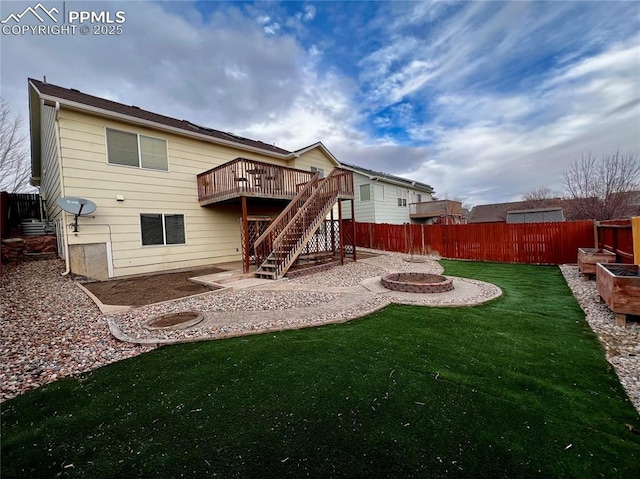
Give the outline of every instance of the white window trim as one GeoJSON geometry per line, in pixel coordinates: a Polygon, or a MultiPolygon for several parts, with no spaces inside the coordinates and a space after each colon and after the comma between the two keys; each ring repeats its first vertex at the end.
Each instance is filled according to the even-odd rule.
{"type": "Polygon", "coordinates": [[[141,169],[147,171],[152,171],[164,173],[170,173],[170,166],[168,148],[168,141],[164,138],[147,135],[133,131],[105,126],[104,128],[105,148],[105,155],[107,159],[107,164],[111,166],[130,168],[141,169]],[[138,166],[125,165],[116,163],[111,163],[109,160],[109,154],[107,132],[108,129],[125,133],[136,134],[138,158],[138,166]],[[141,155],[140,136],[144,136],[148,138],[164,141],[165,145],[167,161],[167,169],[165,170],[153,168],[143,167],[141,163],[141,155]]]}
{"type": "Polygon", "coordinates": [[[170,213],[148,212],[142,212],[138,214],[139,218],[140,232],[140,244],[142,248],[176,247],[186,246],[188,241],[187,236],[187,221],[185,213],[170,213]],[[142,223],[141,221],[142,215],[162,215],[163,240],[163,244],[153,245],[144,245],[142,237],[142,223]],[[182,215],[183,219],[184,237],[184,243],[167,244],[166,240],[166,236],[165,215],[182,215]]]}
{"type": "Polygon", "coordinates": [[[407,207],[407,190],[405,190],[401,188],[397,188],[396,194],[397,194],[397,206],[400,207],[407,207]],[[401,200],[401,202],[399,201],[398,200],[401,200]]]}

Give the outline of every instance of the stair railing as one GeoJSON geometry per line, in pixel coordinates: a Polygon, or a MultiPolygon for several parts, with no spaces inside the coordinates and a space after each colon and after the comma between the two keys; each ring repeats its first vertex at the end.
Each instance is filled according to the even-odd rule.
{"type": "MultiPolygon", "coordinates": [[[[311,187],[307,190],[312,192],[302,204],[297,204],[297,208],[292,208],[290,212],[296,211],[291,215],[287,215],[288,220],[280,229],[279,233],[271,239],[269,255],[273,254],[275,270],[275,277],[279,277],[287,271],[335,203],[339,195],[348,187],[346,179],[351,179],[350,173],[337,168],[332,170],[327,177],[320,181],[316,188],[311,187]]],[[[285,215],[283,211],[276,221],[282,217],[284,222],[285,215]]],[[[257,249],[259,238],[255,244],[257,249]]]]}
{"type": "Polygon", "coordinates": [[[275,239],[298,212],[312,194],[314,189],[318,187],[319,173],[316,172],[309,182],[305,184],[282,212],[258,238],[254,243],[254,249],[256,257],[256,264],[261,265],[267,257],[273,250],[273,244],[275,239]]]}

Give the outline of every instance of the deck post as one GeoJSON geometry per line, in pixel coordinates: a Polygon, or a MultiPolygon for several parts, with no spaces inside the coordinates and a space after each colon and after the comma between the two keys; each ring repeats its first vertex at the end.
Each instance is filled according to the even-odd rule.
{"type": "Polygon", "coordinates": [[[344,265],[344,236],[342,212],[342,201],[338,200],[339,232],[340,233],[339,238],[340,242],[339,246],[340,252],[340,259],[341,265],[344,265]]]}
{"type": "Polygon", "coordinates": [[[247,203],[247,199],[246,195],[241,197],[242,211],[242,229],[244,241],[242,246],[243,250],[243,273],[248,273],[250,266],[250,255],[249,240],[250,242],[248,224],[247,203]]]}
{"type": "Polygon", "coordinates": [[[351,210],[352,232],[352,239],[353,257],[353,261],[356,262],[357,261],[356,256],[356,229],[354,199],[350,199],[351,206],[351,210]]]}
{"type": "Polygon", "coordinates": [[[336,247],[335,234],[334,212],[334,208],[332,206],[330,213],[331,236],[331,248],[332,254],[335,254],[336,247]]]}

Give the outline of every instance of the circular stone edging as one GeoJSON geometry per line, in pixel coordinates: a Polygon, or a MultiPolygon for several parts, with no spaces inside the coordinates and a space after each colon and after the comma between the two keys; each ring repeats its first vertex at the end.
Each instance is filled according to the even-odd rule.
{"type": "Polygon", "coordinates": [[[382,276],[380,279],[382,286],[390,290],[399,292],[425,294],[436,293],[442,293],[452,291],[454,288],[452,278],[448,278],[442,275],[416,272],[402,272],[398,273],[390,273],[382,276]],[[435,280],[426,282],[419,279],[427,278],[435,280]]]}

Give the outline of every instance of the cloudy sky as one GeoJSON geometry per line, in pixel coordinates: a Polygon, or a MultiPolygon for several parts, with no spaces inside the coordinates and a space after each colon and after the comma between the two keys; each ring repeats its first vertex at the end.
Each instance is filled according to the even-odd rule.
{"type": "MultiPolygon", "coordinates": [[[[263,141],[293,150],[321,140],[341,161],[430,183],[438,194],[471,205],[515,200],[539,186],[562,189],[562,172],[583,153],[640,153],[640,2],[514,2],[351,2],[195,2],[179,1],[82,2],[42,1],[43,6],[63,11],[126,12],[120,35],[63,35],[1,34],[0,95],[9,101],[15,113],[27,118],[27,77],[46,78],[48,82],[263,141]]],[[[1,1],[0,19],[39,3],[1,1]]]]}

